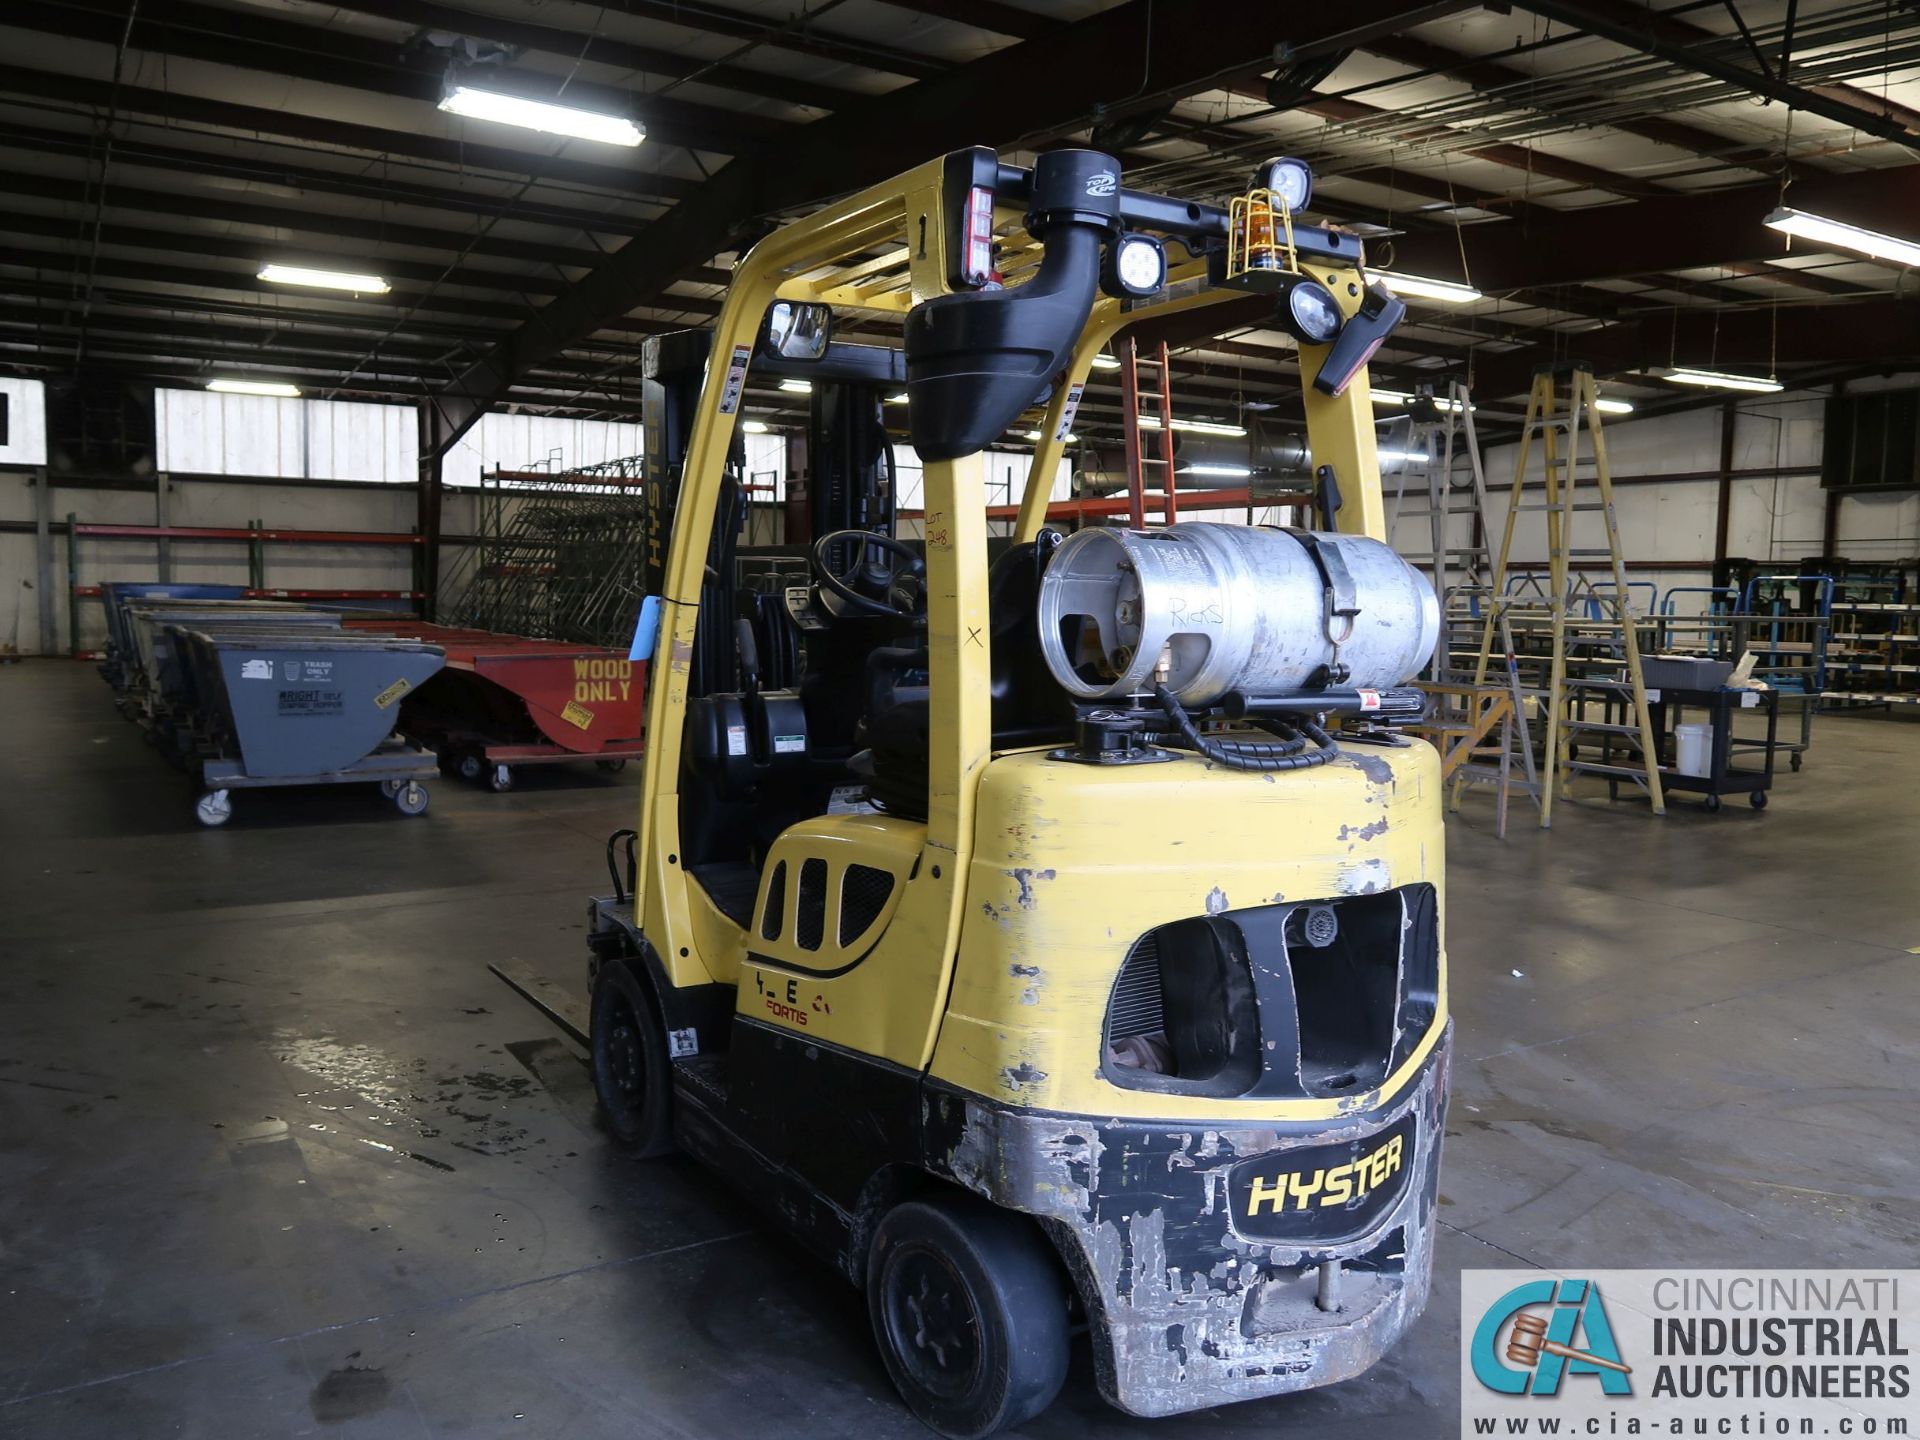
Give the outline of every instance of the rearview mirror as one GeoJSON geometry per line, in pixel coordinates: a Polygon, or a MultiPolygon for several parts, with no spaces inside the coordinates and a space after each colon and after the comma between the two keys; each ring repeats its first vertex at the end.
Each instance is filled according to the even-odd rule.
{"type": "Polygon", "coordinates": [[[826,355],[832,331],[832,310],[826,304],[775,302],[769,309],[761,343],[763,353],[785,359],[801,361],[819,361],[826,355]]]}

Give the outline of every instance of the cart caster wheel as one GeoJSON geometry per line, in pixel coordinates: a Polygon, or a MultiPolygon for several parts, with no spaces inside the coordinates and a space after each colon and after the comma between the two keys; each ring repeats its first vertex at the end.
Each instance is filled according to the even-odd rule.
{"type": "Polygon", "coordinates": [[[396,798],[405,782],[398,779],[389,778],[381,781],[380,786],[383,795],[390,799],[396,798]]]}
{"type": "Polygon", "coordinates": [[[233,811],[229,791],[222,789],[209,792],[196,801],[195,814],[200,823],[209,827],[217,827],[225,824],[232,817],[233,811]]]}
{"type": "Polygon", "coordinates": [[[1750,805],[1757,810],[1762,810],[1766,808],[1768,801],[1767,791],[1752,791],[1750,795],[1750,805]]]}
{"type": "Polygon", "coordinates": [[[623,771],[627,763],[625,759],[604,759],[595,761],[596,768],[610,774],[617,774],[623,771]]]}
{"type": "Polygon", "coordinates": [[[966,1195],[901,1203],[883,1217],[874,1236],[867,1269],[867,1299],[876,1339],[890,1377],[914,1415],[948,1437],[980,1437],[1019,1425],[1047,1409],[1065,1380],[1069,1353],[1069,1306],[1064,1274],[1042,1234],[1029,1219],[966,1195]]]}
{"type": "Polygon", "coordinates": [[[459,758],[457,764],[458,773],[464,779],[471,781],[480,780],[485,768],[482,758],[474,754],[466,754],[459,758]]]}
{"type": "Polygon", "coordinates": [[[500,764],[495,766],[488,780],[489,788],[496,793],[506,792],[512,788],[513,778],[511,769],[506,764],[500,764]]]}
{"type": "Polygon", "coordinates": [[[395,790],[390,797],[401,814],[408,816],[416,816],[427,812],[429,801],[429,793],[427,787],[411,780],[395,790]]]}
{"type": "Polygon", "coordinates": [[[1704,802],[1705,808],[1709,813],[1717,813],[1722,809],[1722,803],[1720,797],[1716,795],[1707,795],[1704,802]]]}
{"type": "Polygon", "coordinates": [[[1797,752],[1790,755],[1790,769],[1794,772],[1799,772],[1802,768],[1803,756],[1797,752]]]}

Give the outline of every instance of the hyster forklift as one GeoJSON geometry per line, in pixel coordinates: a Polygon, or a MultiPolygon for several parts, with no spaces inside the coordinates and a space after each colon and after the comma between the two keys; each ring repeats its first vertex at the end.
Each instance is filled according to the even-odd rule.
{"type": "Polygon", "coordinates": [[[640,820],[591,915],[590,1062],[608,1129],[642,1156],[679,1149],[721,1171],[865,1293],[883,1363],[913,1412],[946,1436],[984,1436],[1040,1413],[1063,1384],[1072,1336],[1088,1334],[1100,1391],[1123,1411],[1150,1417],[1324,1385],[1361,1374],[1413,1325],[1429,1294],[1449,1033],[1441,936],[1442,800],[1436,752],[1399,732],[1422,711],[1412,687],[1438,636],[1437,601],[1424,578],[1387,547],[1365,364],[1405,310],[1367,271],[1354,235],[1298,220],[1312,177],[1299,161],[1269,161],[1225,208],[1126,190],[1114,158],[1082,149],[1042,153],[1029,171],[978,148],[953,153],[766,234],[742,256],[702,360],[703,383],[647,436],[662,470],[658,603],[640,820]],[[1262,293],[1297,339],[1322,531],[1198,523],[1060,534],[1045,527],[1055,472],[1093,359],[1122,326],[1262,293]],[[740,517],[736,424],[753,366],[868,384],[841,416],[862,438],[841,515],[779,591],[739,592],[729,568],[740,517]],[[890,313],[902,327],[907,420],[924,475],[924,536],[898,536],[891,467],[868,441],[895,371],[832,339],[833,314],[890,313]],[[990,562],[984,452],[1043,412],[1011,543],[990,562]]]}

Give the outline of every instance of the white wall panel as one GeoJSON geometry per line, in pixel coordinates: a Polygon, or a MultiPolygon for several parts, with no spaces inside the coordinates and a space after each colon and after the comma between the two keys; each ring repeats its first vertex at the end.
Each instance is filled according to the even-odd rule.
{"type": "Polygon", "coordinates": [[[447,454],[442,471],[447,486],[476,486],[483,472],[494,468],[552,470],[589,466],[642,453],[642,428],[638,423],[610,422],[524,414],[487,412],[447,454]]]}

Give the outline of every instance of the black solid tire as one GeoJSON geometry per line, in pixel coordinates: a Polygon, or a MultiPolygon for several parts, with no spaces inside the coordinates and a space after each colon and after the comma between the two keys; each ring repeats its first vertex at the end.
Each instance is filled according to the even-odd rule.
{"type": "Polygon", "coordinates": [[[952,1440],[977,1440],[1036,1417],[1053,1402],[1066,1378],[1069,1353],[1069,1296],[1063,1269],[1034,1222],[973,1197],[957,1195],[901,1203],[882,1217],[870,1249],[866,1287],[870,1317],[885,1367],[907,1406],[924,1424],[952,1440]]]}
{"type": "Polygon", "coordinates": [[[1803,757],[1799,752],[1795,752],[1790,755],[1790,767],[1793,772],[1798,772],[1802,769],[1803,757]]]}
{"type": "Polygon", "coordinates": [[[625,963],[611,961],[601,966],[593,989],[590,1024],[591,1065],[596,1095],[609,1133],[623,1147],[646,1159],[672,1153],[672,1084],[665,1032],[654,999],[625,963]]]}
{"type": "Polygon", "coordinates": [[[1704,800],[1705,809],[1710,813],[1716,813],[1723,807],[1719,795],[1708,794],[1704,800]]]}
{"type": "Polygon", "coordinates": [[[1768,801],[1767,792],[1760,790],[1750,791],[1750,805],[1757,810],[1766,808],[1768,801]]]}

